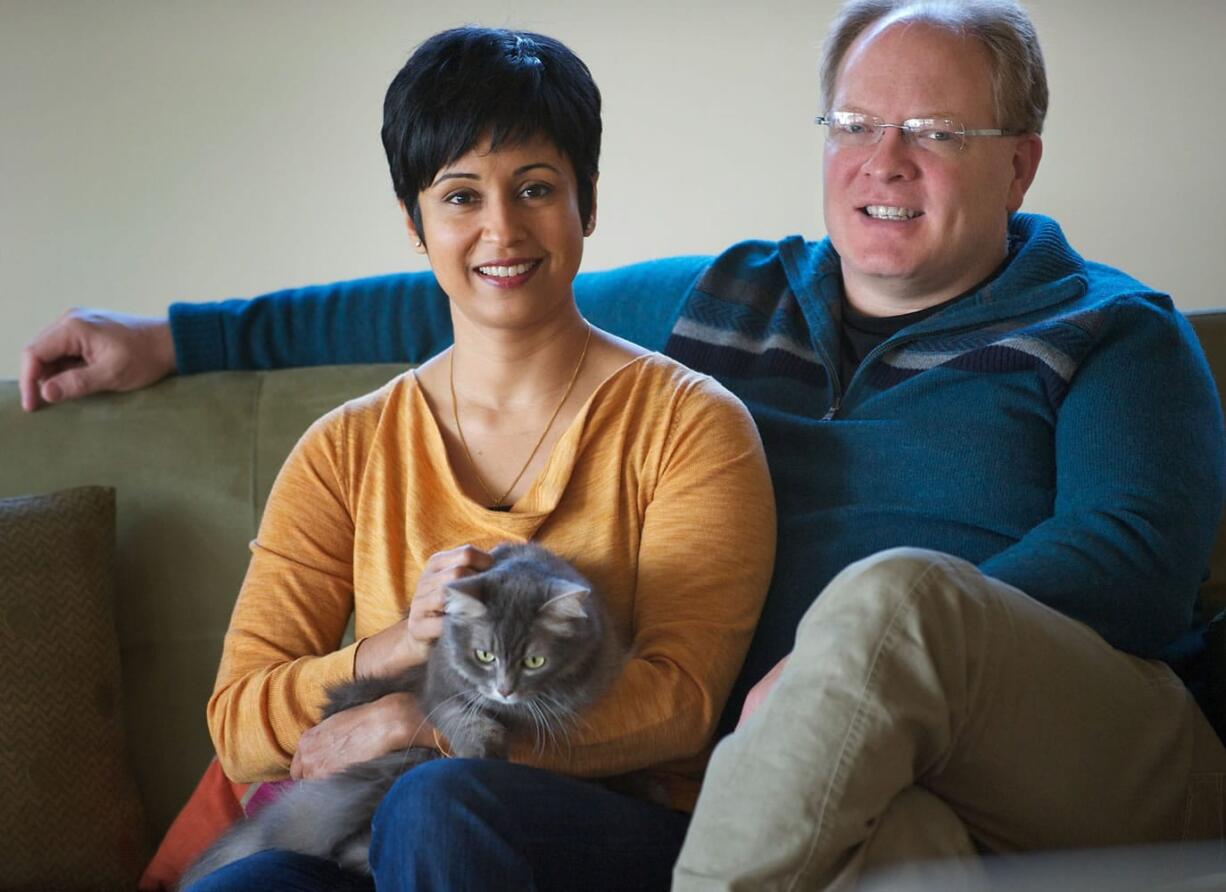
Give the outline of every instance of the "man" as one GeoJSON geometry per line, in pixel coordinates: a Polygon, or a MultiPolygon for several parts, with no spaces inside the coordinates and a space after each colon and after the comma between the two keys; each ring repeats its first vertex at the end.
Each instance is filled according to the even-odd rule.
{"type": "MultiPolygon", "coordinates": [[[[575,293],[590,320],[716,376],[748,404],[763,434],[777,493],[780,541],[772,589],[728,715],[746,703],[741,728],[717,748],[674,880],[678,888],[756,889],[840,886],[890,861],[947,854],[1138,843],[1217,834],[1226,754],[1170,663],[1183,664],[1202,647],[1192,612],[1223,498],[1223,424],[1211,379],[1191,331],[1166,298],[1118,271],[1082,260],[1049,219],[1016,213],[1039,166],[1047,91],[1042,57],[1028,16],[1009,0],[934,5],[897,0],[851,0],[831,27],[822,68],[826,241],[742,242],[718,257],[665,260],[579,277],[575,293]]],[[[420,273],[281,293],[249,303],[172,307],[169,322],[69,315],[26,349],[21,380],[28,405],[83,389],[55,372],[66,361],[91,389],[138,387],[169,372],[360,360],[421,360],[448,342],[445,299],[420,273]]]]}

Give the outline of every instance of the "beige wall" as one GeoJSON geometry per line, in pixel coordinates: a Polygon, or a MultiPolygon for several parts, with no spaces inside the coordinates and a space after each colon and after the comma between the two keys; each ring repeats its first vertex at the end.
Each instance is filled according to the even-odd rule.
{"type": "MultiPolygon", "coordinates": [[[[589,63],[607,100],[599,230],[588,244],[587,269],[674,253],[716,251],[742,237],[821,236],[816,52],[834,0],[756,0],[752,2],[527,0],[448,0],[438,3],[187,0],[0,0],[0,378],[15,375],[19,345],[70,303],[158,314],[170,300],[249,295],[275,287],[422,267],[403,235],[377,135],[384,87],[414,44],[437,29],[467,22],[535,28],[563,38],[589,63]]],[[[1226,118],[1219,110],[1224,77],[1217,61],[1226,27],[1226,3],[1219,0],[1031,0],[1047,55],[1053,91],[1043,164],[1025,207],[1057,216],[1082,254],[1120,266],[1172,294],[1183,309],[1225,303],[1215,285],[1226,278],[1226,118]]]]}

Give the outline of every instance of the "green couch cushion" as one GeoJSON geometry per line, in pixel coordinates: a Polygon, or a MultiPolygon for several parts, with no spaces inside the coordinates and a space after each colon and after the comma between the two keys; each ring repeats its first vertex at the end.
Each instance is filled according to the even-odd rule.
{"type": "Polygon", "coordinates": [[[0,679],[0,836],[0,889],[132,889],[147,854],[139,799],[128,765],[122,720],[119,651],[114,614],[115,491],[100,487],[84,487],[52,494],[0,500],[0,679]]]}

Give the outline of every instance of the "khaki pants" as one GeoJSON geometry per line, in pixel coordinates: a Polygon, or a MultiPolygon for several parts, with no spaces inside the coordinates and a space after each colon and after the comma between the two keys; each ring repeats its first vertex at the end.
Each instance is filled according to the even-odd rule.
{"type": "Polygon", "coordinates": [[[674,876],[674,889],[741,890],[852,888],[866,871],[899,861],[996,851],[1108,846],[1222,837],[1226,752],[1183,685],[1165,664],[1131,657],[1110,647],[1096,633],[953,557],[915,549],[895,549],[858,562],[834,579],[801,620],[792,655],[773,692],[747,723],[717,747],[674,876]]]}

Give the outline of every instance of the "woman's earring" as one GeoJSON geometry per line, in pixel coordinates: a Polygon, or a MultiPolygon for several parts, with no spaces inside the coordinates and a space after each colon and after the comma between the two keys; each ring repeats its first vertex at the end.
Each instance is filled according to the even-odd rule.
{"type": "Polygon", "coordinates": [[[420,249],[423,245],[422,239],[418,238],[414,242],[414,248],[420,249]]]}

